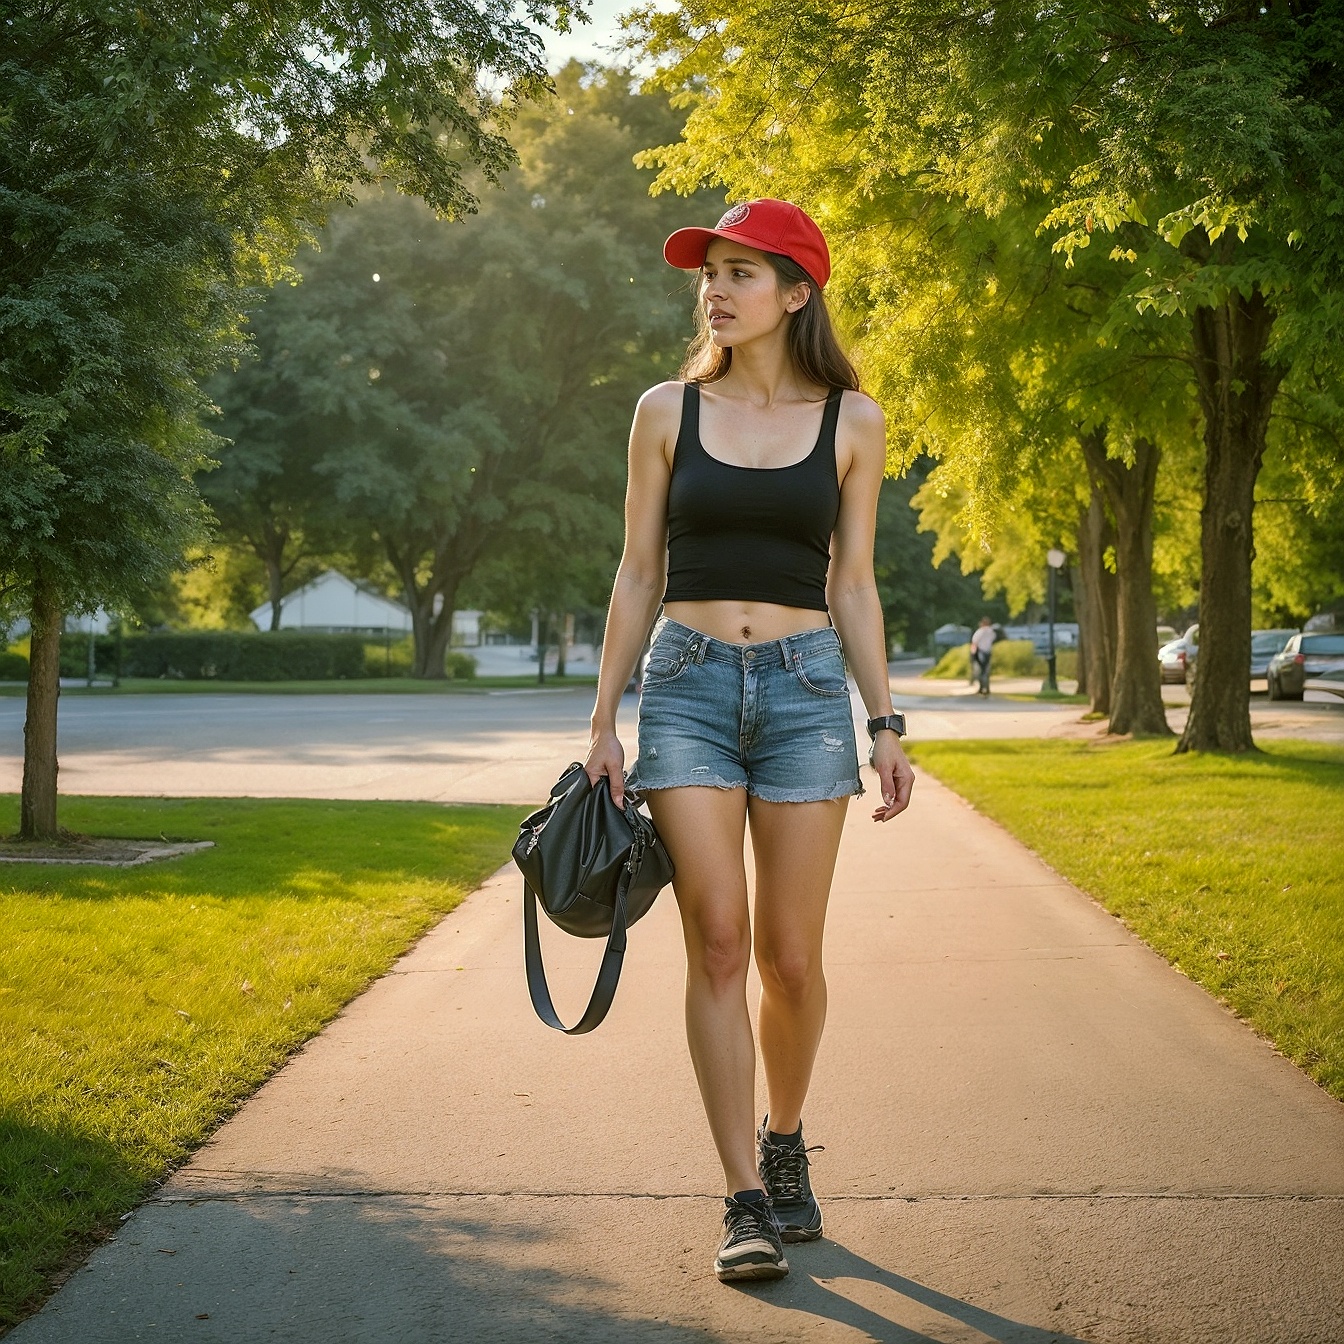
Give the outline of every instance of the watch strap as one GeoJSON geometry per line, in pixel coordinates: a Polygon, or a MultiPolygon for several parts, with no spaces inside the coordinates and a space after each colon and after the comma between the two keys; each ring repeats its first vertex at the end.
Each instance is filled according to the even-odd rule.
{"type": "Polygon", "coordinates": [[[867,719],[867,729],[870,739],[875,739],[876,732],[886,728],[896,732],[900,738],[906,735],[905,716],[900,712],[867,719]]]}

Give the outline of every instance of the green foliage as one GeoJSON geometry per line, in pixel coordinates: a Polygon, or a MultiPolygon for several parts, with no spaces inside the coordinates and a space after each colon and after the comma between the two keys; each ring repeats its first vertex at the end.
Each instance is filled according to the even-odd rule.
{"type": "Polygon", "coordinates": [[[389,179],[451,215],[472,206],[461,163],[492,179],[512,160],[502,127],[514,99],[538,94],[547,85],[539,42],[525,20],[568,19],[569,4],[529,0],[520,13],[464,11],[450,0],[407,6],[374,1],[358,10],[307,0],[262,6],[227,0],[211,8],[114,0],[100,5],[9,5],[0,37],[0,237],[0,590],[25,608],[36,582],[66,610],[131,605],[201,539],[207,518],[192,480],[212,445],[197,423],[205,405],[195,380],[233,352],[247,284],[275,277],[298,243],[355,184],[389,179]],[[496,103],[477,95],[479,73],[500,88],[496,103]]]}
{"type": "MultiPolygon", "coordinates": [[[[917,495],[922,524],[938,531],[937,561],[953,554],[1015,609],[1040,596],[1044,550],[1071,537],[1089,485],[1077,453],[1079,434],[1105,426],[1109,456],[1129,461],[1138,435],[1159,445],[1154,589],[1167,611],[1191,601],[1196,581],[1201,420],[1246,412],[1227,432],[1241,436],[1270,409],[1270,449],[1292,460],[1315,527],[1340,509],[1344,432],[1344,177],[1344,32],[1334,6],[1099,6],[1075,0],[1047,9],[898,0],[857,7],[821,0],[776,8],[687,0],[671,12],[648,6],[634,20],[635,36],[690,112],[682,140],[643,156],[662,170],[658,186],[683,191],[705,182],[725,184],[734,197],[786,194],[812,210],[830,236],[836,264],[832,285],[857,339],[865,381],[889,414],[895,470],[926,450],[940,461],[917,495]],[[1195,341],[1196,323],[1254,295],[1273,314],[1264,407],[1195,341]]],[[[1331,546],[1299,548],[1302,564],[1270,606],[1335,586],[1331,546]]]]}
{"type": "MultiPolygon", "coordinates": [[[[179,860],[127,870],[6,865],[0,872],[0,915],[6,947],[0,981],[0,1329],[39,1304],[45,1280],[79,1247],[112,1226],[295,1050],[504,859],[524,809],[416,804],[76,798],[66,801],[67,825],[100,834],[215,840],[217,848],[179,860]]],[[[0,798],[0,834],[14,829],[18,803],[0,798]]]]}
{"type": "Polygon", "coordinates": [[[1006,620],[1010,613],[1006,602],[986,597],[980,578],[963,572],[952,557],[940,556],[935,564],[935,537],[927,530],[922,530],[912,502],[935,464],[927,457],[919,457],[902,477],[885,480],[879,498],[875,542],[874,568],[889,640],[902,642],[907,651],[927,648],[934,629],[945,623],[974,625],[986,613],[996,620],[1006,620]]]}
{"type": "Polygon", "coordinates": [[[445,669],[447,677],[454,680],[475,679],[477,672],[477,661],[472,655],[459,651],[450,651],[445,657],[445,669]]]}
{"type": "Polygon", "coordinates": [[[23,654],[13,651],[0,649],[0,681],[26,681],[28,677],[29,663],[27,658],[23,654]]]}
{"type": "Polygon", "coordinates": [[[1077,742],[1035,741],[914,744],[914,759],[1014,833],[1064,876],[1097,899],[1186,974],[1227,1004],[1337,1097],[1344,1099],[1344,853],[1336,839],[1344,829],[1344,750],[1321,744],[1270,740],[1256,756],[1173,755],[1168,744],[1138,743],[1100,748],[1077,742]]]}
{"type": "Polygon", "coordinates": [[[348,546],[372,565],[379,550],[392,584],[414,612],[422,673],[446,645],[453,610],[469,582],[497,608],[564,608],[603,600],[620,544],[624,454],[631,410],[640,392],[675,368],[689,329],[684,301],[668,297],[678,280],[659,258],[662,239],[684,217],[685,207],[648,198],[649,174],[630,163],[640,146],[675,134],[681,122],[664,97],[637,95],[628,74],[570,65],[556,77],[557,97],[520,110],[513,133],[521,160],[471,220],[448,225],[405,196],[372,193],[332,219],[317,250],[300,257],[303,284],[279,286],[253,321],[257,361],[215,387],[231,446],[223,460],[268,461],[266,479],[281,482],[289,497],[322,496],[348,546]]]}
{"type": "Polygon", "coordinates": [[[340,634],[311,634],[287,631],[266,633],[213,630],[152,632],[128,636],[123,643],[122,670],[127,677],[264,682],[298,680],[351,679],[365,677],[365,645],[361,636],[340,634]]]}

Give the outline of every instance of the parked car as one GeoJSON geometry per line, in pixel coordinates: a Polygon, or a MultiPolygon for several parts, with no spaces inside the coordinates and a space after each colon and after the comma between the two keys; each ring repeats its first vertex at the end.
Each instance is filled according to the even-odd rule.
{"type": "MultiPolygon", "coordinates": [[[[1252,631],[1249,678],[1252,682],[1266,677],[1268,664],[1271,657],[1283,649],[1290,637],[1298,633],[1295,629],[1269,630],[1252,631]]],[[[1188,653],[1185,663],[1185,680],[1188,687],[1193,691],[1198,665],[1198,646],[1188,653]]]]}
{"type": "Polygon", "coordinates": [[[1269,663],[1272,657],[1283,650],[1290,638],[1299,632],[1295,629],[1272,629],[1252,632],[1250,676],[1252,681],[1266,677],[1269,663]]]}
{"type": "Polygon", "coordinates": [[[1288,699],[1302,699],[1305,689],[1321,690],[1344,697],[1344,634],[1299,633],[1290,637],[1282,651],[1272,657],[1267,668],[1268,693],[1271,700],[1288,699]]]}
{"type": "Polygon", "coordinates": [[[1198,624],[1189,627],[1183,635],[1162,645],[1158,651],[1162,682],[1185,682],[1187,662],[1197,650],[1198,624]]]}

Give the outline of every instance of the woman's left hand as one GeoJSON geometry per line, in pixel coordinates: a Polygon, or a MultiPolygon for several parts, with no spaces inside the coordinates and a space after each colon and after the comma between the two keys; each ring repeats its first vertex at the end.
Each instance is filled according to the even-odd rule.
{"type": "Polygon", "coordinates": [[[870,760],[879,777],[884,805],[876,808],[871,817],[876,822],[885,822],[896,816],[908,806],[914,781],[913,771],[903,752],[898,735],[891,730],[879,731],[870,756],[870,760]]]}

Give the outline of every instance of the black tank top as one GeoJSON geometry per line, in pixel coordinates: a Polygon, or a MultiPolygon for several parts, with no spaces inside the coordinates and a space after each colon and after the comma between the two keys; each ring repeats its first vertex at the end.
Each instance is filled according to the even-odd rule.
{"type": "Polygon", "coordinates": [[[668,502],[668,578],[664,601],[750,600],[824,611],[831,538],[841,502],[834,445],[842,392],[835,388],[827,398],[820,433],[811,453],[800,462],[781,468],[747,468],[721,462],[705,452],[699,434],[700,388],[688,382],[685,386],[680,430],[674,454],[668,502]]]}

